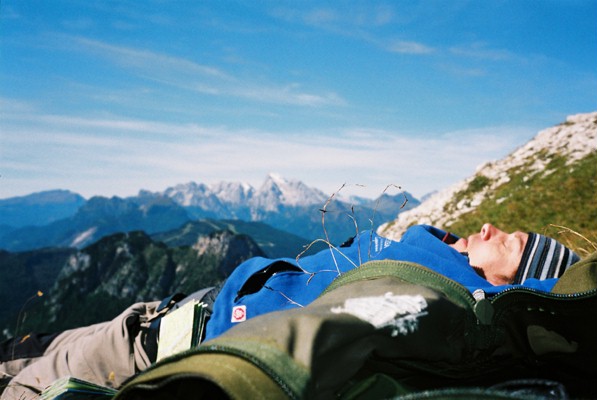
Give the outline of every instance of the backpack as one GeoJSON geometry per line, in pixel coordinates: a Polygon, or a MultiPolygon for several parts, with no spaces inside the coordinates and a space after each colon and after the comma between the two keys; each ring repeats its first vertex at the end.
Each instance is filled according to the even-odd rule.
{"type": "Polygon", "coordinates": [[[209,399],[320,399],[368,399],[533,398],[597,397],[597,323],[597,252],[567,269],[550,293],[515,286],[489,298],[480,293],[471,294],[464,286],[416,263],[385,260],[369,262],[338,277],[314,302],[302,308],[269,313],[250,319],[196,348],[161,361],[127,382],[116,395],[116,400],[205,398],[209,399]]]}

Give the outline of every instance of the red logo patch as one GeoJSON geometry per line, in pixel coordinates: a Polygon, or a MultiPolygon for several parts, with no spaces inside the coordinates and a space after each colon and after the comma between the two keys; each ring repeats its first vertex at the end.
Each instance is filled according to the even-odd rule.
{"type": "Polygon", "coordinates": [[[233,307],[232,312],[231,322],[233,323],[242,322],[246,320],[246,306],[244,305],[239,305],[241,306],[237,306],[233,307]]]}

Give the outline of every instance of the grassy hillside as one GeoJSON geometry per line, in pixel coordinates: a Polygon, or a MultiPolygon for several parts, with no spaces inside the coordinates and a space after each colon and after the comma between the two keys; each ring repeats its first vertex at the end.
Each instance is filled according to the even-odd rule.
{"type": "MultiPolygon", "coordinates": [[[[483,223],[490,222],[507,231],[520,230],[538,232],[559,240],[573,248],[582,256],[597,251],[597,151],[596,151],[566,167],[564,158],[557,156],[547,156],[544,152],[536,157],[549,157],[548,165],[544,173],[529,175],[524,167],[509,171],[510,180],[487,194],[483,202],[472,212],[463,215],[446,228],[463,236],[477,232],[483,223]]],[[[453,202],[445,208],[446,213],[462,199],[471,198],[474,193],[489,185],[488,177],[477,176],[465,191],[459,192],[453,202]]]]}

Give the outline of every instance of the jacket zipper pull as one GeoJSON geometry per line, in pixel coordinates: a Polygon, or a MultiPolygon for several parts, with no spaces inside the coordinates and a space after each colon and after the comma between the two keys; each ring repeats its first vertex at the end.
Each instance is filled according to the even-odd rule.
{"type": "Polygon", "coordinates": [[[485,291],[481,289],[477,289],[473,292],[473,296],[476,301],[473,310],[478,320],[478,324],[485,325],[490,325],[493,317],[494,311],[493,307],[491,303],[486,297],[485,291]]]}

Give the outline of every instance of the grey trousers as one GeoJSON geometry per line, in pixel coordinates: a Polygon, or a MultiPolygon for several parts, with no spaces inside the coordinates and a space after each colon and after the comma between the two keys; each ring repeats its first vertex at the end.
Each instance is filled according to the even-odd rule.
{"type": "Polygon", "coordinates": [[[142,345],[143,328],[147,328],[150,320],[156,315],[155,311],[160,302],[134,303],[117,317],[110,321],[63,332],[54,339],[41,357],[30,359],[23,359],[0,363],[0,376],[13,377],[2,393],[0,400],[16,399],[21,400],[37,398],[39,393],[54,381],[65,376],[71,376],[109,387],[118,387],[128,378],[148,367],[151,363],[142,345]]]}

